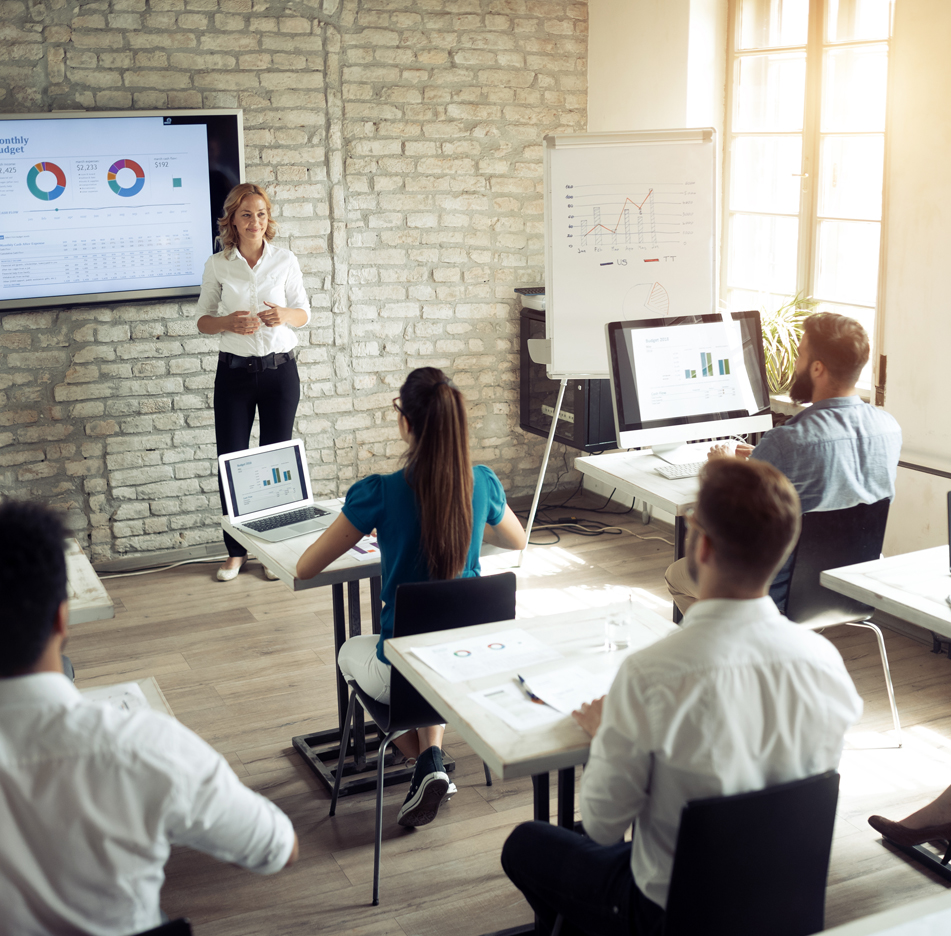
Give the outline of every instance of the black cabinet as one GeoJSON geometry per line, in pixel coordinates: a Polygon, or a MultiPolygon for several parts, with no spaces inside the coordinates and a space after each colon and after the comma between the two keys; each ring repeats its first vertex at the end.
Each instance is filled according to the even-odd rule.
{"type": "MultiPolygon", "coordinates": [[[[616,436],[609,379],[591,380],[568,379],[554,441],[590,453],[616,448],[616,436]]],[[[524,308],[521,310],[520,337],[520,426],[523,430],[548,438],[560,383],[547,377],[545,365],[533,363],[528,353],[527,339],[545,339],[545,312],[524,308]]]]}

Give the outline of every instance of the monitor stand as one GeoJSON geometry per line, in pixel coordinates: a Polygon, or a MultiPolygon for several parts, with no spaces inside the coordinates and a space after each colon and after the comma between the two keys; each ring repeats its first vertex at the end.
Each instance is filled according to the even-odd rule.
{"type": "Polygon", "coordinates": [[[716,443],[706,442],[689,444],[680,442],[655,445],[651,446],[652,453],[670,464],[678,465],[705,460],[710,449],[716,443]]]}

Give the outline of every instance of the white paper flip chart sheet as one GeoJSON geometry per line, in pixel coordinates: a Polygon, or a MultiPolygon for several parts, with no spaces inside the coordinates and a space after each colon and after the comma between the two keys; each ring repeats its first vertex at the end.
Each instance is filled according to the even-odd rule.
{"type": "Polygon", "coordinates": [[[411,650],[416,656],[450,682],[462,682],[498,673],[526,668],[535,664],[561,658],[561,653],[545,644],[520,627],[483,636],[477,639],[467,638],[427,647],[415,647],[411,650]]]}
{"type": "Polygon", "coordinates": [[[713,129],[577,134],[545,137],[546,337],[551,340],[550,377],[607,377],[609,372],[604,328],[607,322],[715,313],[715,245],[716,141],[713,129]]]}

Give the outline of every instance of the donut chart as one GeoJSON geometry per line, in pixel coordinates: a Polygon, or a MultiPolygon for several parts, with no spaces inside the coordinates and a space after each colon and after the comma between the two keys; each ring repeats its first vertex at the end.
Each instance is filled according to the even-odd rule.
{"type": "Polygon", "coordinates": [[[62,169],[53,162],[39,162],[31,167],[27,176],[27,185],[32,195],[38,199],[48,201],[56,200],[65,191],[66,183],[66,178],[62,169]],[[55,187],[49,191],[44,191],[38,187],[37,180],[41,172],[50,172],[54,175],[56,182],[55,187]]]}
{"type": "Polygon", "coordinates": [[[112,164],[107,174],[108,183],[113,192],[123,197],[131,197],[139,193],[144,186],[145,176],[143,169],[138,163],[130,159],[120,159],[112,164]],[[118,180],[117,176],[121,169],[129,169],[135,174],[135,181],[131,186],[123,187],[118,180]]]}

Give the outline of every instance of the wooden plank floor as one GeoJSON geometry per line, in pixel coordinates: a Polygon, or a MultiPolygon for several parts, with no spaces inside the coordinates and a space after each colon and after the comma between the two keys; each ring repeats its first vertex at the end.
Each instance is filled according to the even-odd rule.
{"type": "MultiPolygon", "coordinates": [[[[341,799],[335,818],[327,818],[329,796],[290,746],[292,736],[337,724],[330,588],[294,594],[278,582],[266,582],[259,563],[254,562],[231,584],[213,580],[214,565],[186,566],[160,573],[106,580],[116,607],[116,619],[74,626],[68,647],[80,688],[154,675],[178,718],[223,753],[244,782],[275,801],[292,819],[301,841],[301,858],[293,868],[272,877],[260,877],[179,848],[168,863],[162,906],[172,916],[189,915],[199,936],[318,933],[354,936],[471,936],[528,922],[529,910],[502,873],[497,856],[512,826],[531,817],[531,785],[528,779],[485,786],[480,761],[450,728],[445,745],[458,763],[454,779],[460,790],[431,826],[405,831],[394,823],[406,787],[397,786],[386,792],[381,905],[371,908],[373,794],[341,799]]],[[[842,764],[842,786],[827,898],[827,927],[944,890],[945,885],[886,848],[865,821],[870,812],[900,818],[951,783],[951,663],[904,636],[886,634],[906,745],[896,750],[874,636],[856,628],[836,628],[830,636],[844,656],[865,704],[865,715],[851,736],[842,764]]],[[[519,614],[528,616],[607,602],[613,587],[631,587],[660,613],[671,613],[662,574],[673,555],[670,544],[623,535],[588,538],[564,532],[558,545],[533,548],[519,576],[519,614]]],[[[610,519],[634,533],[672,537],[668,527],[643,527],[637,513],[610,519]]],[[[511,567],[508,555],[487,563],[496,568],[511,567]]],[[[576,516],[607,517],[579,510],[576,499],[569,511],[576,516]]],[[[554,538],[539,530],[538,541],[554,538]]]]}

